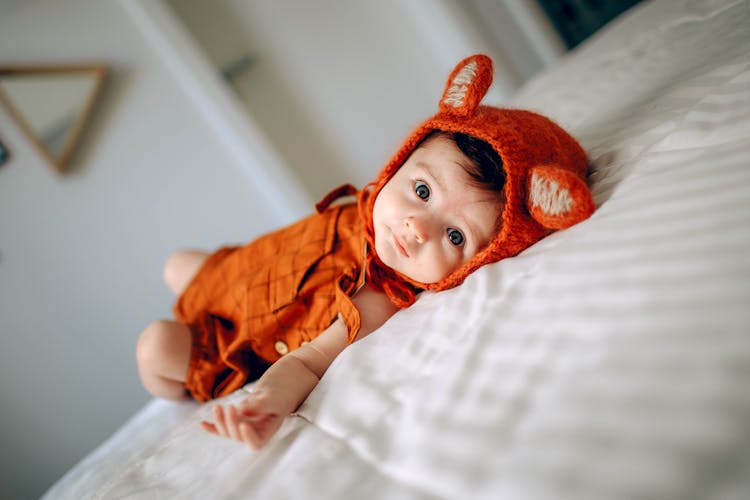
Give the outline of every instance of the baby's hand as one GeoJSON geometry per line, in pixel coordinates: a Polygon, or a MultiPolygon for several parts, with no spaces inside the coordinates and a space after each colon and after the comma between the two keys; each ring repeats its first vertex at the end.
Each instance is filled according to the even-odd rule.
{"type": "Polygon", "coordinates": [[[264,446],[280,427],[288,412],[283,401],[267,391],[252,392],[244,401],[237,405],[214,406],[214,423],[201,422],[201,427],[207,432],[246,443],[252,448],[256,450],[264,446]]]}

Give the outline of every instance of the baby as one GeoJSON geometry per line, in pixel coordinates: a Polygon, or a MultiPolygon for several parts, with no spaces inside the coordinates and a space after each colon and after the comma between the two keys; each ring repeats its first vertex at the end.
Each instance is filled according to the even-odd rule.
{"type": "Polygon", "coordinates": [[[283,420],[305,400],[335,358],[349,344],[371,333],[401,308],[411,305],[422,290],[440,291],[459,285],[470,273],[482,266],[517,254],[554,230],[566,228],[588,217],[595,209],[585,178],[587,165],[584,152],[573,138],[547,118],[531,112],[479,105],[492,80],[492,62],[482,54],[460,61],[448,79],[437,113],[415,130],[373,183],[358,192],[348,184],[335,190],[316,206],[318,213],[241,247],[226,247],[210,255],[196,250],[179,252],[170,257],[165,268],[165,281],[179,298],[174,309],[177,321],[158,321],[148,326],[139,337],[137,352],[139,372],[145,388],[155,396],[173,399],[189,397],[202,401],[224,396],[257,379],[253,388],[241,405],[215,406],[213,423],[202,422],[205,431],[245,442],[254,448],[262,447],[279,428],[283,420]],[[357,203],[331,204],[340,196],[357,194],[357,203]]]}

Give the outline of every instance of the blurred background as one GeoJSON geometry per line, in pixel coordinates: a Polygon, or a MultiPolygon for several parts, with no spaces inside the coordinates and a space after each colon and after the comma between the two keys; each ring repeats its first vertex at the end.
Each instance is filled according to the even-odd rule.
{"type": "MultiPolygon", "coordinates": [[[[550,67],[636,1],[574,0],[382,0],[376,1],[202,0],[0,0],[0,67],[97,63],[109,68],[102,90],[86,115],[86,123],[68,166],[62,172],[51,166],[6,106],[0,116],[0,498],[35,498],[113,432],[150,399],[138,381],[134,355],[136,336],[150,321],[169,316],[173,300],[161,280],[162,265],[171,251],[185,247],[214,248],[225,243],[242,242],[312,211],[312,203],[344,181],[360,186],[371,180],[413,127],[433,113],[449,72],[460,59],[477,51],[490,55],[495,63],[495,82],[486,102],[499,105],[530,78],[550,67]]],[[[47,94],[63,100],[64,93],[53,88],[47,94]]]]}

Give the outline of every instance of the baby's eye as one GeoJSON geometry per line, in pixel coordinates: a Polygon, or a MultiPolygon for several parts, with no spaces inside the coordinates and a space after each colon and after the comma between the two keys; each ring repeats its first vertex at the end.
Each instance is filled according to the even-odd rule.
{"type": "Polygon", "coordinates": [[[430,189],[428,185],[422,182],[417,181],[415,185],[415,192],[419,198],[425,201],[429,200],[430,194],[430,189]]]}
{"type": "Polygon", "coordinates": [[[462,246],[464,242],[464,238],[463,234],[459,231],[455,229],[448,229],[447,233],[450,241],[453,245],[458,246],[462,246]]]}

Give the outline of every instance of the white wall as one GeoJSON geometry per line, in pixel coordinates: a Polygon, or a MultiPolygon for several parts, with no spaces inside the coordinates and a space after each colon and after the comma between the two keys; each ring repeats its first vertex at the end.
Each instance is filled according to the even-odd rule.
{"type": "Polygon", "coordinates": [[[475,22],[475,10],[455,0],[385,0],[358,2],[331,0],[304,2],[269,0],[168,0],[168,4],[187,26],[217,67],[224,68],[248,55],[253,61],[251,67],[234,81],[234,87],[280,153],[315,196],[320,197],[334,185],[347,181],[361,187],[371,180],[413,128],[435,112],[448,74],[460,59],[478,51],[490,54],[498,68],[492,93],[488,98],[497,104],[508,97],[519,82],[504,55],[475,22]]]}
{"type": "Polygon", "coordinates": [[[152,320],[170,315],[172,299],[161,281],[162,263],[172,250],[185,246],[214,247],[225,242],[242,241],[284,221],[284,216],[260,204],[269,187],[253,185],[241,162],[232,157],[198,110],[198,103],[187,96],[136,28],[120,3],[91,0],[33,0],[13,2],[0,1],[0,60],[4,63],[103,61],[112,65],[113,71],[71,172],[57,175],[19,133],[5,112],[0,109],[0,135],[14,158],[0,170],[0,498],[34,498],[137,411],[149,399],[139,382],[133,353],[138,332],[152,320]]]}

